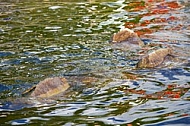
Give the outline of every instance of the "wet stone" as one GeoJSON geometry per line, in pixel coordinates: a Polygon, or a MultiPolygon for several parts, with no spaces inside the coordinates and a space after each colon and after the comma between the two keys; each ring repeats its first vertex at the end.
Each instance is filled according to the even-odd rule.
{"type": "Polygon", "coordinates": [[[65,78],[55,77],[53,78],[46,78],[46,79],[42,81],[37,84],[34,90],[31,94],[31,96],[36,97],[46,98],[49,97],[57,95],[64,92],[65,91],[70,87],[65,78]]]}
{"type": "Polygon", "coordinates": [[[23,96],[31,97],[44,98],[57,97],[62,96],[60,97],[65,96],[65,94],[69,89],[73,90],[71,92],[77,91],[81,91],[82,90],[86,87],[87,87],[93,83],[99,80],[96,79],[98,78],[90,77],[81,77],[73,76],[71,77],[57,77],[47,78],[41,81],[36,85],[33,86],[22,93],[23,96]]]}
{"type": "Polygon", "coordinates": [[[144,43],[138,36],[135,32],[127,28],[125,28],[114,34],[113,35],[111,38],[110,43],[112,48],[117,50],[121,50],[125,52],[129,52],[129,53],[126,53],[130,55],[130,53],[131,52],[136,52],[133,54],[138,54],[137,51],[141,49],[144,45],[144,43]]]}
{"type": "Polygon", "coordinates": [[[137,66],[135,67],[140,68],[153,68],[157,66],[158,66],[163,63],[166,57],[171,55],[172,53],[172,49],[170,48],[162,48],[158,49],[142,57],[137,64],[137,66]]]}
{"type": "Polygon", "coordinates": [[[117,33],[114,34],[111,40],[112,43],[120,43],[124,42],[129,44],[133,44],[141,46],[145,45],[144,44],[144,42],[140,40],[140,39],[137,34],[133,31],[127,28],[126,28],[122,30],[117,33]]]}

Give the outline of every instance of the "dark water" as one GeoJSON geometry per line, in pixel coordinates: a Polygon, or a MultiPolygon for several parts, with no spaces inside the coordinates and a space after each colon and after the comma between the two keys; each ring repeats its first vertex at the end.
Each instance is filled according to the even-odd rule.
{"type": "Polygon", "coordinates": [[[150,0],[144,1],[126,1],[128,0],[108,1],[104,0],[100,1],[91,0],[87,1],[78,0],[74,1],[54,1],[44,0],[40,1],[26,0],[6,0],[0,2],[0,56],[1,60],[0,65],[0,125],[22,125],[26,124],[33,125],[64,125],[68,126],[73,125],[145,125],[189,125],[190,123],[190,64],[190,7],[188,0],[170,1],[159,0],[154,2],[150,0]],[[153,69],[133,69],[139,58],[133,58],[135,54],[127,50],[113,49],[109,41],[112,34],[125,27],[132,29],[140,36],[145,43],[163,43],[176,49],[178,60],[173,62],[169,62],[164,66],[153,69]],[[53,77],[56,76],[66,76],[72,80],[69,81],[76,81],[76,87],[67,92],[66,96],[57,100],[53,99],[45,101],[21,96],[22,92],[48,77],[53,77]],[[82,87],[77,82],[77,77],[87,77],[85,76],[95,77],[98,81],[82,87]]]}

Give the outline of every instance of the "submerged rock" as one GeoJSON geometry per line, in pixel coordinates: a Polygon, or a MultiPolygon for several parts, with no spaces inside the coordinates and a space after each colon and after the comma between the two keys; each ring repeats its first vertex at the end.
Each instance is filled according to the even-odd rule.
{"type": "Polygon", "coordinates": [[[143,40],[142,42],[141,40],[135,32],[127,28],[126,28],[122,30],[117,33],[115,33],[112,37],[111,42],[114,43],[122,43],[124,42],[129,44],[133,44],[141,46],[145,45],[144,44],[143,40]]]}
{"type": "Polygon", "coordinates": [[[124,52],[127,58],[132,60],[133,59],[138,59],[138,55],[139,55],[138,51],[143,47],[144,47],[144,42],[142,41],[141,40],[135,32],[127,28],[121,30],[117,33],[113,34],[113,35],[110,42],[112,49],[116,50],[120,50],[124,52]]]}
{"type": "Polygon", "coordinates": [[[98,80],[94,77],[87,77],[89,76],[81,77],[77,77],[71,76],[73,77],[59,77],[47,78],[40,82],[36,85],[28,89],[21,94],[24,96],[30,96],[40,98],[48,98],[56,96],[63,96],[67,95],[65,94],[68,89],[72,89],[74,93],[74,91],[79,91],[83,89],[81,88],[85,88],[84,85],[87,86],[91,85],[92,83],[97,81],[98,80]]]}
{"type": "Polygon", "coordinates": [[[128,59],[135,60],[140,59],[136,65],[136,68],[153,68],[158,66],[162,64],[165,60],[165,59],[170,60],[171,60],[171,56],[173,61],[173,52],[172,48],[164,48],[164,45],[163,45],[159,43],[150,43],[145,45],[143,41],[141,41],[141,40],[135,32],[127,28],[126,28],[113,35],[111,42],[112,42],[112,46],[117,49],[121,49],[123,51],[127,51],[127,53],[126,54],[128,59]],[[153,48],[161,48],[149,53],[148,52],[153,48]],[[141,58],[138,58],[143,55],[145,55],[141,58]]]}
{"type": "Polygon", "coordinates": [[[57,77],[53,77],[55,78],[47,78],[44,80],[38,83],[36,86],[32,87],[32,89],[32,90],[29,90],[31,91],[33,90],[34,91],[31,94],[31,96],[36,97],[46,98],[49,97],[62,93],[68,89],[70,87],[65,78],[57,77]],[[34,90],[33,88],[35,88],[34,90]]]}
{"type": "Polygon", "coordinates": [[[149,54],[146,55],[140,59],[136,66],[138,68],[153,68],[160,65],[161,64],[162,64],[167,56],[171,56],[172,52],[172,49],[170,48],[161,48],[159,49],[154,51],[149,54]]]}

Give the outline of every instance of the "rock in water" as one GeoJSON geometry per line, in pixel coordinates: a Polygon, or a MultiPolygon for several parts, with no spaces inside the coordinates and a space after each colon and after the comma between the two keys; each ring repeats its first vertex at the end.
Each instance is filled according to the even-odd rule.
{"type": "Polygon", "coordinates": [[[142,46],[144,45],[143,41],[141,41],[137,34],[133,31],[127,28],[124,29],[113,35],[112,40],[111,39],[112,43],[118,43],[125,42],[131,44],[135,44],[141,46],[142,46]]]}
{"type": "Polygon", "coordinates": [[[35,89],[34,90],[31,94],[31,96],[36,97],[46,98],[49,97],[56,95],[60,93],[62,93],[68,89],[70,87],[65,78],[57,77],[53,77],[55,78],[46,78],[46,79],[42,81],[37,84],[35,89]]]}
{"type": "Polygon", "coordinates": [[[159,49],[149,54],[144,56],[143,58],[138,61],[140,62],[138,62],[136,67],[139,68],[152,68],[157,66],[161,64],[167,56],[171,55],[172,51],[172,49],[170,48],[163,48],[159,49]]]}

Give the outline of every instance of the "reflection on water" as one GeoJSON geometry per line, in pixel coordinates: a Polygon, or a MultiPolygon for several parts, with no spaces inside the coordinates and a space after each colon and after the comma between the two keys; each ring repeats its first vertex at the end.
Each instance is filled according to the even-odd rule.
{"type": "Polygon", "coordinates": [[[0,121],[2,125],[40,124],[63,125],[120,125],[187,125],[189,124],[190,104],[189,100],[190,96],[189,90],[190,86],[189,78],[190,74],[189,59],[190,52],[189,35],[190,31],[189,12],[189,4],[186,0],[174,1],[126,1],[122,0],[102,1],[97,1],[93,0],[87,1],[59,1],[51,2],[49,0],[39,1],[8,0],[10,1],[1,1],[0,6],[0,67],[0,121]],[[142,39],[146,43],[163,43],[174,48],[177,60],[168,62],[162,66],[154,69],[135,69],[134,67],[137,62],[138,58],[134,51],[113,48],[109,41],[113,33],[124,27],[133,29],[142,39]],[[48,77],[63,76],[67,77],[73,86],[65,95],[58,98],[50,99],[37,99],[26,96],[21,96],[22,92],[48,77]],[[77,81],[85,77],[95,77],[98,81],[86,84],[77,81]]]}

